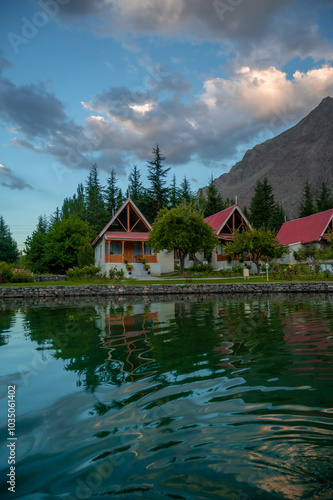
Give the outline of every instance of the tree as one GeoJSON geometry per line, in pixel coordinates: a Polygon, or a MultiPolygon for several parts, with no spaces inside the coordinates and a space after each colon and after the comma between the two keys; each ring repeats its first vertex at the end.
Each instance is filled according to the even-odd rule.
{"type": "Polygon", "coordinates": [[[83,221],[76,217],[72,216],[54,223],[54,226],[49,230],[45,237],[44,258],[44,264],[48,271],[58,273],[63,272],[72,267],[78,266],[78,257],[81,247],[92,241],[94,235],[92,229],[86,221],[83,221]]]}
{"type": "Polygon", "coordinates": [[[147,169],[148,167],[148,179],[151,185],[150,189],[148,190],[148,194],[150,201],[150,207],[148,216],[150,220],[154,220],[161,209],[167,206],[168,202],[169,188],[165,186],[167,185],[166,177],[170,168],[164,168],[162,164],[165,159],[160,152],[159,146],[157,144],[156,147],[153,151],[154,159],[148,162],[147,169]]]}
{"type": "Polygon", "coordinates": [[[187,255],[202,251],[206,253],[211,253],[214,248],[218,243],[218,238],[214,235],[212,227],[207,224],[203,221],[202,214],[198,212],[193,203],[188,203],[184,202],[179,205],[171,209],[164,208],[159,212],[156,220],[152,226],[152,230],[149,236],[148,242],[156,252],[163,250],[170,252],[178,251],[180,263],[180,275],[184,277],[184,262],[187,255]]]}
{"type": "Polygon", "coordinates": [[[194,196],[189,182],[186,177],[185,175],[180,186],[180,201],[184,201],[189,203],[194,200],[194,196]]]}
{"type": "Polygon", "coordinates": [[[306,181],[305,186],[304,184],[303,192],[300,204],[299,209],[298,217],[300,218],[308,216],[314,214],[316,211],[313,199],[313,195],[311,191],[311,187],[309,181],[306,181]]]}
{"type": "Polygon", "coordinates": [[[19,253],[16,241],[12,237],[9,227],[5,223],[3,216],[0,216],[0,262],[3,261],[9,263],[14,263],[18,261],[19,257],[19,253]]]}
{"type": "Polygon", "coordinates": [[[272,230],[264,228],[257,228],[252,230],[248,229],[240,233],[236,232],[233,242],[228,242],[226,247],[227,251],[227,256],[231,259],[241,257],[245,259],[249,257],[252,262],[256,265],[258,275],[260,271],[260,261],[264,258],[280,258],[289,251],[281,245],[278,242],[275,237],[275,232],[272,230]]]}
{"type": "Polygon", "coordinates": [[[94,252],[93,248],[91,244],[87,239],[79,248],[77,257],[78,265],[81,268],[94,264],[94,252]]]}
{"type": "Polygon", "coordinates": [[[255,228],[263,227],[278,230],[285,220],[285,214],[281,206],[275,201],[272,187],[268,182],[266,176],[263,181],[258,181],[255,188],[254,194],[251,200],[249,210],[249,219],[255,228]]]}
{"type": "MultiPolygon", "coordinates": [[[[25,250],[27,263],[30,270],[35,273],[43,273],[48,271],[47,266],[45,262],[45,255],[46,235],[49,229],[49,227],[45,214],[44,216],[40,215],[38,219],[36,230],[32,234],[32,236],[29,236],[25,242],[25,250]]],[[[54,220],[51,227],[56,223],[55,218],[54,220]]]]}
{"type": "Polygon", "coordinates": [[[179,189],[177,188],[176,181],[176,177],[174,173],[170,191],[170,197],[169,202],[170,208],[172,208],[176,207],[179,203],[179,189]]]}
{"type": "Polygon", "coordinates": [[[116,174],[114,169],[112,169],[110,175],[107,180],[107,186],[105,190],[105,199],[106,209],[110,219],[113,214],[114,214],[117,208],[117,198],[119,189],[117,186],[116,174]]]}
{"type": "Polygon", "coordinates": [[[144,189],[141,180],[141,174],[136,164],[130,173],[128,180],[129,180],[129,186],[131,198],[133,201],[138,207],[140,209],[141,202],[144,195],[144,189]]]}
{"type": "Polygon", "coordinates": [[[98,176],[97,167],[95,163],[91,169],[86,184],[85,192],[86,196],[86,219],[93,228],[97,234],[102,226],[110,219],[109,215],[106,211],[103,197],[103,193],[98,176]]]}
{"type": "Polygon", "coordinates": [[[328,210],[332,208],[333,208],[333,199],[325,183],[323,182],[322,181],[321,190],[317,199],[316,200],[316,207],[318,212],[320,212],[328,210]]]}
{"type": "Polygon", "coordinates": [[[206,200],[204,212],[204,216],[207,217],[221,211],[225,208],[222,197],[219,192],[214,182],[213,176],[211,176],[210,182],[207,188],[206,193],[206,200]]]}

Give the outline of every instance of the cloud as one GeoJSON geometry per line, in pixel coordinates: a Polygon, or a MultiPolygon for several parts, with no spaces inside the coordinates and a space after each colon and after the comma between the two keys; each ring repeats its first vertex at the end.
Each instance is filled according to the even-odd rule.
{"type": "Polygon", "coordinates": [[[102,114],[105,118],[93,116],[86,120],[86,128],[98,126],[104,141],[100,143],[101,150],[106,147],[120,158],[126,151],[145,161],[152,146],[158,142],[170,165],[185,164],[195,159],[205,165],[209,165],[213,162],[223,163],[224,159],[235,157],[241,148],[252,147],[259,139],[264,140],[277,134],[296,123],[317,105],[324,96],[333,95],[333,68],[326,66],[304,73],[296,72],[290,81],[285,73],[273,67],[263,70],[244,67],[231,79],[217,78],[206,80],[201,93],[189,103],[185,103],[173,95],[166,99],[160,99],[157,93],[147,93],[146,100],[141,101],[137,111],[128,88],[111,89],[94,96],[90,103],[86,105],[92,112],[102,114]]]}
{"type": "MultiPolygon", "coordinates": [[[[57,19],[66,24],[76,24],[82,28],[92,31],[97,35],[119,39],[128,45],[133,38],[143,36],[156,36],[174,40],[213,41],[222,43],[222,51],[240,59],[240,65],[244,65],[247,57],[247,64],[255,65],[271,64],[273,56],[280,60],[282,64],[294,57],[332,60],[333,54],[331,45],[322,35],[317,24],[317,5],[310,0],[281,0],[277,1],[257,0],[153,0],[141,0],[102,0],[95,2],[72,0],[60,8],[57,19]]],[[[332,2],[322,2],[329,9],[332,2]]]]}
{"type": "Polygon", "coordinates": [[[22,190],[27,188],[29,189],[33,189],[32,186],[22,179],[16,176],[9,167],[5,166],[7,165],[0,164],[0,185],[1,185],[10,189],[15,189],[22,190]]]}

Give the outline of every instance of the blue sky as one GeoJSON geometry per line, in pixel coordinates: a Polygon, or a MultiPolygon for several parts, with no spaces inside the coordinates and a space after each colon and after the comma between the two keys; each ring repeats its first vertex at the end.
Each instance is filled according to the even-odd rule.
{"type": "Polygon", "coordinates": [[[186,174],[194,190],[207,184],[211,175],[217,177],[231,168],[250,148],[294,125],[329,95],[333,98],[333,0],[310,1],[278,0],[141,0],[1,0],[0,9],[0,211],[21,249],[26,238],[35,229],[39,214],[51,215],[62,203],[64,198],[73,195],[79,182],[85,182],[91,165],[97,163],[103,185],[112,168],[116,170],[119,186],[126,191],[128,175],[135,163],[141,171],[142,181],[146,182],[146,165],[157,142],[166,159],[165,165],[171,167],[170,178],[175,174],[179,185],[186,174]]]}

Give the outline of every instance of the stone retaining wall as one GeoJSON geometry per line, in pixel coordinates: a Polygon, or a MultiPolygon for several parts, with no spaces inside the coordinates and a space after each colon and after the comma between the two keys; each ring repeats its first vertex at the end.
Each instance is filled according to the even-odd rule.
{"type": "Polygon", "coordinates": [[[28,298],[36,298],[43,299],[48,298],[73,297],[105,297],[163,295],[195,294],[197,295],[206,294],[258,294],[281,293],[329,293],[333,292],[333,282],[287,282],[283,283],[268,283],[252,284],[248,283],[222,284],[209,284],[149,285],[89,285],[67,286],[62,285],[48,286],[6,287],[0,287],[0,298],[5,299],[28,298]]]}
{"type": "Polygon", "coordinates": [[[34,281],[37,282],[58,281],[66,281],[67,277],[66,275],[34,275],[34,281]]]}

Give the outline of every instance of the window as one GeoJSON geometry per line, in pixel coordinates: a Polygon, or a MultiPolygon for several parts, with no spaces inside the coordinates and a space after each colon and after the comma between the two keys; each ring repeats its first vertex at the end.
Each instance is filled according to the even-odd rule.
{"type": "Polygon", "coordinates": [[[217,245],[217,255],[221,255],[222,253],[222,247],[220,243],[217,245]]]}
{"type": "Polygon", "coordinates": [[[112,254],[122,254],[122,243],[120,242],[112,242],[111,245],[111,250],[112,254]]]}
{"type": "Polygon", "coordinates": [[[147,255],[151,255],[151,246],[149,244],[145,243],[144,246],[144,254],[147,255]]]}
{"type": "Polygon", "coordinates": [[[107,241],[105,244],[105,255],[107,256],[109,252],[109,244],[107,241]]]}

